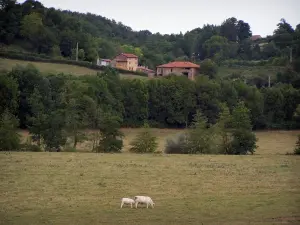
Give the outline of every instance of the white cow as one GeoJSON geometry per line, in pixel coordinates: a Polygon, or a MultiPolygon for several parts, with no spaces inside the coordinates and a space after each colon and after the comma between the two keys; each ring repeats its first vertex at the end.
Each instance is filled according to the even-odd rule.
{"type": "Polygon", "coordinates": [[[130,198],[122,198],[121,201],[121,208],[122,208],[124,204],[130,204],[132,209],[132,205],[136,202],[132,199],[130,198]]]}
{"type": "Polygon", "coordinates": [[[149,204],[152,206],[153,209],[155,204],[149,196],[135,196],[134,198],[135,204],[136,209],[138,204],[138,203],[142,203],[147,204],[147,209],[149,204]]]}

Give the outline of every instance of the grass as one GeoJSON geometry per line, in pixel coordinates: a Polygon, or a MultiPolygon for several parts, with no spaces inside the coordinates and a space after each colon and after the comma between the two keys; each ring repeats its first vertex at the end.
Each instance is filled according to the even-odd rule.
{"type": "Polygon", "coordinates": [[[239,156],[208,156],[169,155],[111,154],[79,153],[0,153],[0,203],[0,224],[20,224],[24,225],[45,224],[143,224],[147,225],[158,224],[222,224],[226,225],[251,224],[300,224],[300,178],[298,174],[300,167],[300,158],[296,156],[274,155],[239,156]],[[156,204],[154,209],[140,208],[136,209],[126,208],[120,209],[120,199],[125,196],[132,197],[136,195],[150,195],[156,204]]]}
{"type": "MultiPolygon", "coordinates": [[[[251,225],[292,224],[300,224],[300,160],[300,156],[284,155],[288,151],[292,151],[299,131],[281,131],[257,132],[259,148],[254,156],[195,155],[135,154],[126,153],[130,141],[141,129],[121,129],[125,134],[125,153],[119,154],[100,154],[83,152],[71,153],[64,152],[58,153],[44,152],[40,153],[0,152],[0,224],[8,225],[13,224],[31,225],[38,224],[146,224],[205,224],[251,225]],[[142,207],[137,209],[126,207],[120,210],[120,198],[125,197],[132,197],[136,195],[150,195],[156,204],[154,209],[142,207]]],[[[158,135],[160,148],[163,148],[164,142],[167,137],[181,130],[152,129],[153,134],[158,135]]]]}
{"type": "MultiPolygon", "coordinates": [[[[255,132],[256,136],[258,139],[257,146],[258,144],[258,149],[256,149],[256,154],[270,155],[277,154],[281,154],[292,153],[294,149],[297,140],[297,136],[300,132],[299,129],[295,131],[263,131],[255,132]]],[[[157,137],[158,145],[158,151],[160,152],[164,151],[165,143],[166,143],[166,139],[183,131],[179,129],[156,129],[154,128],[150,130],[152,134],[157,137]]],[[[130,147],[130,143],[142,129],[130,128],[122,128],[121,130],[125,136],[123,140],[124,147],[122,151],[127,152],[130,147]]],[[[87,141],[78,145],[77,150],[81,152],[89,152],[92,148],[92,141],[87,141]]],[[[24,142],[28,136],[28,131],[21,131],[22,135],[24,142]]],[[[86,132],[92,132],[91,130],[86,132]]]]}
{"type": "MultiPolygon", "coordinates": [[[[0,58],[0,70],[11,70],[14,66],[19,65],[25,66],[29,64],[29,63],[33,65],[39,70],[43,73],[61,73],[72,74],[77,76],[84,75],[96,74],[98,72],[95,70],[79,66],[64,64],[47,63],[43,62],[35,62],[19,60],[0,58]]],[[[142,79],[149,79],[146,77],[135,75],[129,73],[127,74],[121,74],[121,77],[131,79],[135,78],[142,79]]]]}
{"type": "Polygon", "coordinates": [[[221,77],[226,77],[233,74],[233,73],[242,75],[243,76],[246,78],[250,78],[255,76],[257,75],[262,76],[267,78],[270,74],[270,77],[271,79],[275,79],[278,72],[282,70],[282,67],[274,66],[257,66],[249,67],[245,66],[237,67],[231,67],[221,66],[218,70],[218,75],[221,77]]]}

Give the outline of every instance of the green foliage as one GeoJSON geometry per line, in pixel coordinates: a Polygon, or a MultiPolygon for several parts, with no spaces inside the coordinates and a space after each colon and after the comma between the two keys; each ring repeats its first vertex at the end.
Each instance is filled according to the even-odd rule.
{"type": "Polygon", "coordinates": [[[210,59],[205,59],[202,63],[201,61],[200,68],[200,73],[203,74],[207,75],[212,79],[216,77],[217,71],[217,65],[210,59]]]}
{"type": "Polygon", "coordinates": [[[232,154],[239,155],[243,155],[249,153],[253,154],[254,153],[256,148],[257,148],[256,141],[257,143],[257,139],[254,133],[244,129],[237,129],[233,131],[233,140],[231,144],[232,152],[232,154]]]}
{"type": "Polygon", "coordinates": [[[1,114],[0,117],[0,151],[15,151],[19,150],[20,146],[20,136],[17,132],[18,121],[15,117],[15,116],[10,113],[6,108],[1,114]]]}
{"type": "Polygon", "coordinates": [[[31,144],[25,143],[27,144],[22,144],[20,148],[20,151],[27,152],[42,152],[41,146],[40,148],[38,145],[31,144]]]}
{"type": "Polygon", "coordinates": [[[187,143],[188,153],[191,154],[208,154],[215,153],[214,143],[213,142],[215,135],[215,133],[213,127],[208,127],[207,120],[199,110],[198,110],[195,115],[192,123],[189,130],[188,131],[187,143]]]}
{"type": "Polygon", "coordinates": [[[151,153],[155,152],[158,146],[157,139],[157,137],[151,134],[150,130],[149,129],[149,125],[147,124],[145,124],[143,128],[145,129],[141,132],[141,133],[137,135],[135,139],[130,143],[131,147],[129,150],[130,152],[139,153],[151,153]]]}
{"type": "Polygon", "coordinates": [[[294,154],[299,155],[300,155],[300,135],[298,135],[296,145],[294,150],[294,154]]]}

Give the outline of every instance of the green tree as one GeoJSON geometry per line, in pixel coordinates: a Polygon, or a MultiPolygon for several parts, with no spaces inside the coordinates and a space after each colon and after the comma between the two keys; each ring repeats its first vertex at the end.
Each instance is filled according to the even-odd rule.
{"type": "Polygon", "coordinates": [[[294,154],[299,155],[300,155],[300,135],[298,135],[296,145],[294,150],[294,154]]]}
{"type": "Polygon", "coordinates": [[[131,146],[129,150],[130,152],[139,153],[151,153],[155,152],[158,146],[157,139],[157,137],[151,134],[150,129],[149,131],[149,126],[146,122],[143,127],[143,131],[141,131],[140,135],[139,133],[136,137],[130,144],[131,146]]]}
{"type": "Polygon", "coordinates": [[[10,113],[6,108],[1,114],[0,117],[0,151],[17,151],[20,147],[20,136],[17,132],[18,121],[16,117],[10,113]]]}
{"type": "Polygon", "coordinates": [[[215,137],[215,132],[213,128],[214,127],[208,127],[207,118],[205,118],[201,112],[201,111],[197,110],[192,123],[189,130],[188,131],[187,143],[188,153],[191,154],[206,154],[215,153],[214,143],[213,141],[215,137]]]}
{"type": "Polygon", "coordinates": [[[243,154],[247,154],[248,152],[252,154],[254,153],[257,147],[256,143],[257,139],[251,128],[252,128],[250,118],[249,109],[246,108],[244,102],[239,102],[235,108],[233,110],[232,115],[232,119],[230,123],[231,128],[233,129],[232,133],[233,139],[231,143],[232,150],[232,154],[237,154],[235,155],[243,154]]]}
{"type": "Polygon", "coordinates": [[[207,75],[212,79],[216,78],[216,76],[218,68],[215,62],[210,59],[205,59],[205,60],[201,62],[200,67],[200,73],[203,74],[207,75]]]}

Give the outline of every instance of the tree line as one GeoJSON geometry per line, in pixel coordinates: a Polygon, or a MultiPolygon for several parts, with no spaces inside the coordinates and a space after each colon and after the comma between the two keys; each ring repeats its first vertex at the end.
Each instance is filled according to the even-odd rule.
{"type": "MultiPolygon", "coordinates": [[[[0,103],[1,127],[18,127],[22,129],[28,129],[34,139],[39,145],[43,143],[50,148],[58,148],[71,138],[74,149],[79,142],[86,140],[84,129],[98,130],[93,135],[93,150],[99,150],[112,151],[122,146],[122,135],[119,130],[120,127],[142,127],[146,121],[151,127],[168,128],[184,128],[192,126],[195,116],[199,110],[206,120],[205,124],[217,124],[225,104],[230,115],[234,115],[234,111],[242,101],[244,108],[248,110],[249,122],[248,130],[267,129],[296,129],[300,127],[300,91],[286,77],[290,73],[279,73],[277,77],[277,83],[270,87],[263,87],[259,88],[254,85],[250,85],[239,79],[208,78],[209,76],[198,76],[195,81],[179,76],[172,76],[148,80],[136,79],[121,79],[119,74],[114,69],[108,68],[104,71],[95,75],[74,76],[65,74],[41,74],[36,68],[29,64],[27,67],[17,66],[10,71],[2,71],[0,77],[0,103]]],[[[3,131],[5,135],[12,137],[9,132],[3,131]]]]}
{"type": "Polygon", "coordinates": [[[96,58],[113,58],[117,53],[124,52],[133,53],[139,56],[141,64],[154,68],[158,65],[174,60],[187,60],[199,62],[205,59],[209,58],[219,63],[229,59],[250,60],[257,60],[276,59],[285,63],[292,52],[293,59],[300,58],[300,23],[294,28],[285,20],[281,19],[272,35],[256,41],[249,39],[252,35],[251,27],[247,22],[234,17],[226,19],[221,25],[212,25],[208,24],[184,33],[165,35],[158,33],[152,33],[148,30],[134,31],[120,22],[90,13],[81,13],[44,7],[39,1],[27,0],[23,3],[18,3],[14,0],[0,0],[0,42],[10,49],[42,54],[56,58],[75,59],[76,44],[79,43],[78,58],[83,61],[95,62],[96,58]]]}

